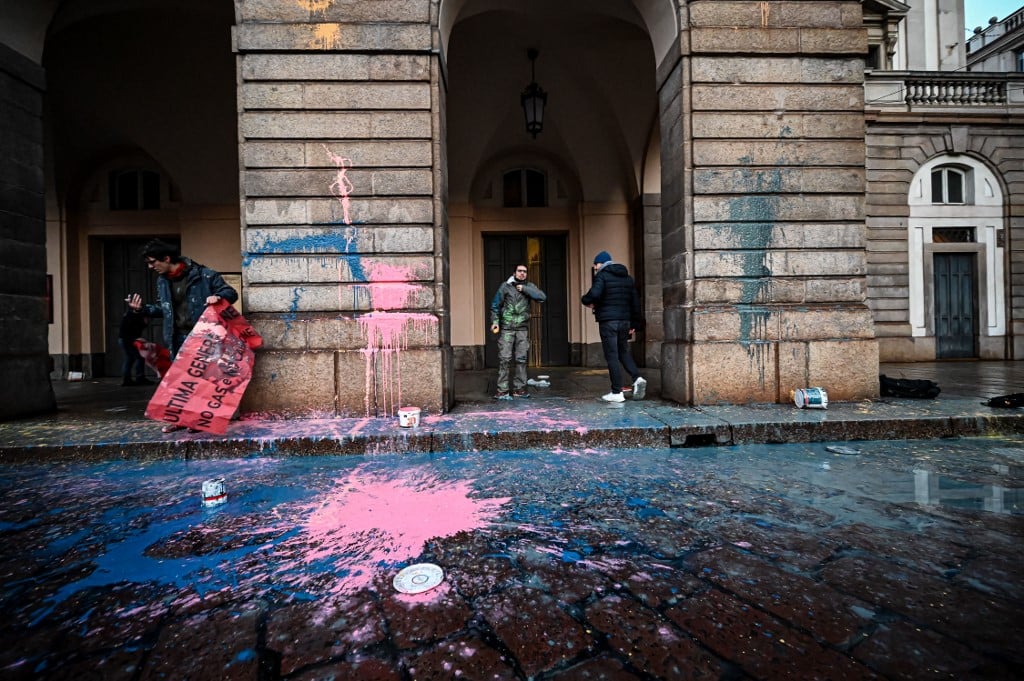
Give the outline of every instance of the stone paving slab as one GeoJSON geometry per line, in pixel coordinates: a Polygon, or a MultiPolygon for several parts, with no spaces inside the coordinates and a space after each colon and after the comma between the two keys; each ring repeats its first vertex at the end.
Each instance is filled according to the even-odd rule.
{"type": "Polygon", "coordinates": [[[1015,436],[861,442],[856,455],[829,454],[822,443],[693,448],[553,449],[362,456],[250,456],[234,459],[0,464],[0,528],[11,551],[0,552],[0,636],[3,679],[167,679],[279,681],[345,679],[365,681],[488,679],[535,681],[722,679],[1015,679],[1024,660],[1019,644],[1024,524],[1024,437],[1015,436]],[[442,585],[417,597],[399,594],[391,582],[401,567],[431,562],[445,570],[442,585]],[[229,501],[204,509],[196,494],[203,479],[225,477],[229,501]]]}
{"type": "Polygon", "coordinates": [[[42,458],[93,460],[128,458],[202,458],[267,453],[317,455],[512,449],[536,447],[552,448],[694,446],[764,443],[931,438],[1024,432],[1024,414],[1019,410],[1001,410],[984,406],[979,400],[966,397],[941,397],[935,400],[885,399],[852,403],[831,403],[827,409],[802,409],[786,404],[763,404],[687,407],[656,399],[610,404],[592,398],[538,397],[529,400],[465,402],[443,415],[425,414],[418,428],[400,428],[397,418],[313,418],[278,420],[248,415],[232,423],[225,436],[183,431],[167,434],[143,415],[145,400],[105,403],[87,408],[79,406],[48,416],[0,423],[0,461],[36,460],[42,458]]]}

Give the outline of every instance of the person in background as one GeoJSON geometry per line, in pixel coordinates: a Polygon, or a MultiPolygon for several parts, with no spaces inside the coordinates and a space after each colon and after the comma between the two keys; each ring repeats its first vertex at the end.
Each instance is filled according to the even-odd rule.
{"type": "Polygon", "coordinates": [[[591,288],[582,297],[582,303],[592,308],[598,325],[603,350],[611,382],[611,391],[600,398],[607,402],[624,402],[620,365],[629,373],[632,380],[632,399],[642,400],[646,392],[646,381],[641,375],[629,351],[628,343],[630,335],[643,328],[643,317],[639,296],[633,280],[625,266],[614,262],[607,251],[601,251],[595,257],[593,265],[593,279],[591,288]]]}
{"type": "MultiPolygon", "coordinates": [[[[233,304],[238,300],[238,292],[225,282],[220,273],[181,255],[176,246],[154,238],[143,247],[141,254],[148,267],[157,273],[157,304],[144,304],[140,295],[136,293],[129,295],[128,302],[131,310],[145,317],[162,317],[163,344],[169,349],[172,359],[176,357],[185,339],[199,320],[206,306],[224,299],[233,304]]],[[[182,427],[169,424],[163,427],[164,432],[172,432],[182,427]]]]}
{"type": "Polygon", "coordinates": [[[122,386],[136,386],[153,385],[153,382],[145,377],[145,363],[135,343],[147,325],[146,319],[139,313],[129,308],[123,315],[119,329],[118,343],[124,354],[122,369],[122,386]]]}
{"type": "Polygon", "coordinates": [[[500,285],[492,300],[490,311],[492,333],[498,334],[498,354],[499,364],[496,399],[528,398],[527,386],[527,363],[529,348],[529,321],[531,316],[530,301],[542,302],[546,301],[546,294],[533,284],[527,281],[528,269],[526,265],[517,265],[513,275],[500,285]],[[510,382],[510,370],[514,363],[514,369],[511,373],[511,387],[510,382]]]}

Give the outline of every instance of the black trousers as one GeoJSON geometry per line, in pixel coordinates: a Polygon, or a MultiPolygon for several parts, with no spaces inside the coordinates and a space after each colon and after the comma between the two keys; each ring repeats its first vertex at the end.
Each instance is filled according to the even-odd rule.
{"type": "Polygon", "coordinates": [[[620,393],[623,386],[621,375],[620,366],[624,367],[631,377],[630,384],[641,375],[629,351],[628,342],[630,322],[622,319],[622,321],[613,321],[599,322],[599,332],[611,382],[611,389],[613,393],[620,393]]]}

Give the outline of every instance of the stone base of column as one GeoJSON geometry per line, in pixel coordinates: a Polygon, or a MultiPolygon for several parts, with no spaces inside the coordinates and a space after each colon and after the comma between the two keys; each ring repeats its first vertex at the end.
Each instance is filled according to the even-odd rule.
{"type": "Polygon", "coordinates": [[[446,412],[453,405],[454,385],[451,348],[429,348],[380,351],[353,350],[337,351],[258,351],[253,377],[248,387],[242,407],[243,411],[276,414],[289,417],[392,417],[402,406],[418,406],[430,415],[446,412]]]}
{"type": "Polygon", "coordinates": [[[39,357],[0,357],[0,381],[9,391],[16,390],[16,396],[10,392],[5,399],[0,400],[0,421],[52,412],[56,410],[56,401],[50,380],[47,356],[39,357]]]}
{"type": "MultiPolygon", "coordinates": [[[[850,401],[877,397],[879,352],[876,338],[792,338],[743,341],[728,339],[665,342],[662,347],[662,380],[664,397],[685,404],[785,403],[791,399],[790,392],[798,388],[823,387],[832,401],[850,401]]],[[[870,317],[865,308],[862,329],[870,329],[870,317]]],[[[848,316],[860,316],[857,311],[848,309],[842,312],[848,316]]],[[[792,322],[795,312],[789,309],[785,316],[792,322]]]]}

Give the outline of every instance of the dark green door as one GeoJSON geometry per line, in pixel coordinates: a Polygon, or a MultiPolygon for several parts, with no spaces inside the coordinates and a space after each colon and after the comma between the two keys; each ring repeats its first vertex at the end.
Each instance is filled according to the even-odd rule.
{"type": "Polygon", "coordinates": [[[484,265],[485,307],[483,320],[486,336],[484,361],[487,367],[497,367],[497,338],[489,332],[490,303],[500,284],[513,274],[516,265],[523,262],[530,268],[529,278],[547,294],[547,302],[534,306],[530,327],[531,345],[529,366],[565,366],[569,360],[567,312],[567,264],[566,239],[564,235],[524,236],[520,235],[484,235],[484,265]]]}
{"type": "MultiPolygon", "coordinates": [[[[121,376],[123,352],[118,343],[120,322],[127,307],[125,300],[130,293],[140,293],[145,303],[156,303],[156,276],[145,264],[139,252],[150,239],[110,239],[103,242],[105,339],[105,348],[103,366],[105,376],[121,376]]],[[[151,319],[144,336],[149,339],[162,343],[159,319],[151,319]]],[[[168,243],[177,244],[177,239],[164,238],[168,243]]]]}
{"type": "Polygon", "coordinates": [[[940,359],[967,358],[976,357],[977,315],[975,254],[971,253],[936,253],[933,258],[935,302],[936,357],[940,359]]]}

